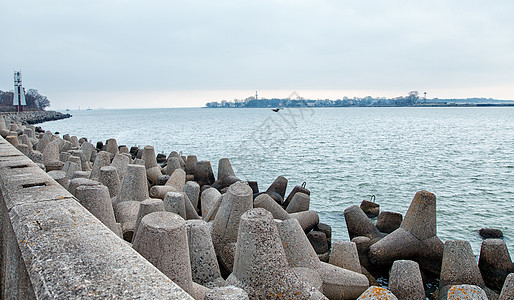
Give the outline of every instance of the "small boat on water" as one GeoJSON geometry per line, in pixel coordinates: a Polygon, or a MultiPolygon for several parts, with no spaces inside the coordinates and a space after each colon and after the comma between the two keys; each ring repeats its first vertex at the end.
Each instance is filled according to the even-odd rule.
{"type": "Polygon", "coordinates": [[[70,111],[70,109],[66,109],[65,111],[70,111]]]}
{"type": "Polygon", "coordinates": [[[275,111],[273,112],[279,112],[280,108],[276,108],[271,110],[275,111]]]}

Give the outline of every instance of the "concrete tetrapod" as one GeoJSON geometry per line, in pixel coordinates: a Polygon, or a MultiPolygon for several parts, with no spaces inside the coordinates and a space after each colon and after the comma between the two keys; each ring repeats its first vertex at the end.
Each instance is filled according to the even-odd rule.
{"type": "Polygon", "coordinates": [[[459,300],[463,299],[474,300],[488,300],[487,296],[483,289],[475,285],[453,285],[448,291],[447,295],[446,295],[448,300],[459,300]]]}
{"type": "Polygon", "coordinates": [[[167,181],[164,186],[154,186],[150,188],[150,197],[155,198],[164,199],[166,193],[171,192],[182,192],[184,188],[186,180],[186,175],[184,170],[180,169],[176,169],[167,181]]]}
{"type": "Polygon", "coordinates": [[[300,212],[309,210],[310,202],[310,196],[304,193],[301,192],[297,192],[292,198],[286,209],[287,212],[290,213],[300,212]]]}
{"type": "Polygon", "coordinates": [[[113,199],[113,203],[114,207],[118,203],[125,201],[142,201],[149,198],[148,187],[148,183],[146,175],[146,170],[144,166],[139,165],[135,165],[129,164],[127,167],[127,171],[121,183],[120,191],[117,196],[113,199]]]}
{"type": "Polygon", "coordinates": [[[251,188],[247,185],[241,182],[237,182],[229,187],[219,208],[214,220],[214,224],[212,232],[212,238],[217,256],[222,266],[229,271],[232,271],[234,260],[235,244],[237,240],[240,220],[242,215],[248,210],[252,209],[253,196],[251,188]]]}
{"type": "Polygon", "coordinates": [[[402,222],[403,216],[399,213],[387,211],[381,211],[377,219],[377,221],[375,225],[377,229],[381,232],[386,233],[390,233],[399,228],[402,222]]]}
{"type": "Polygon", "coordinates": [[[200,187],[198,183],[194,181],[187,181],[184,187],[184,191],[191,202],[192,205],[198,213],[198,210],[199,212],[198,205],[200,193],[200,187]]]}
{"type": "Polygon", "coordinates": [[[102,151],[97,154],[91,171],[90,178],[90,179],[97,180],[100,176],[100,169],[105,166],[109,166],[111,163],[110,156],[109,152],[103,151],[102,151]]]}
{"type": "MultiPolygon", "coordinates": [[[[237,240],[237,246],[235,256],[233,272],[227,279],[227,284],[236,286],[242,288],[247,292],[250,299],[282,298],[289,299],[309,299],[310,296],[309,289],[298,277],[288,265],[285,253],[276,227],[271,213],[261,208],[256,208],[245,212],[240,218],[240,223],[237,240]]],[[[250,191],[251,197],[251,189],[247,186],[250,191]]]]}
{"type": "Polygon", "coordinates": [[[165,174],[170,175],[172,175],[174,171],[181,168],[179,158],[175,157],[169,157],[167,160],[166,168],[165,170],[165,174]]]}
{"type": "Polygon", "coordinates": [[[227,286],[225,287],[219,287],[211,289],[205,296],[205,300],[243,300],[248,299],[248,295],[244,290],[237,287],[231,286],[227,286]]]}
{"type": "Polygon", "coordinates": [[[359,300],[398,300],[398,299],[393,293],[386,289],[381,287],[375,286],[371,286],[363,293],[356,299],[359,300]]]}
{"type": "Polygon", "coordinates": [[[50,171],[47,173],[51,178],[57,182],[63,187],[66,189],[68,188],[70,182],[68,178],[67,179],[66,174],[64,171],[60,171],[54,170],[55,171],[50,171]]]}
{"type": "Polygon", "coordinates": [[[351,239],[358,236],[362,236],[369,237],[373,243],[374,243],[383,238],[386,234],[381,233],[373,224],[360,207],[356,205],[352,205],[344,210],[344,216],[350,238],[351,239]]]}
{"type": "Polygon", "coordinates": [[[142,155],[142,159],[144,160],[146,170],[147,178],[153,183],[157,182],[159,175],[161,175],[162,174],[160,166],[157,163],[154,147],[149,145],[148,145],[144,147],[142,155]]]}
{"type": "Polygon", "coordinates": [[[319,274],[323,284],[321,292],[330,299],[354,299],[367,289],[369,285],[368,279],[363,275],[359,273],[321,262],[303,231],[299,223],[296,219],[290,219],[275,223],[279,232],[283,248],[289,264],[292,267],[301,267],[308,268],[315,271],[319,274]]]}
{"type": "Polygon", "coordinates": [[[213,245],[209,227],[205,221],[199,220],[188,220],[186,223],[189,251],[193,281],[204,286],[213,288],[216,287],[225,286],[225,281],[221,276],[220,270],[213,245]]]}
{"type": "Polygon", "coordinates": [[[194,180],[197,181],[200,186],[206,185],[210,185],[215,182],[213,171],[211,165],[209,161],[197,161],[195,165],[195,167],[194,180]]]}
{"type": "Polygon", "coordinates": [[[511,260],[509,252],[505,243],[502,239],[487,239],[482,242],[478,266],[485,282],[486,286],[498,292],[500,292],[508,275],[514,272],[514,265],[511,260]]]}
{"type": "Polygon", "coordinates": [[[107,187],[100,185],[89,186],[83,185],[76,188],[76,197],[80,204],[115,233],[120,237],[122,237],[122,233],[120,224],[116,223],[114,212],[107,187]]]}
{"type": "Polygon", "coordinates": [[[109,192],[110,198],[114,198],[119,192],[121,184],[116,168],[112,166],[105,166],[101,168],[100,169],[99,182],[106,186],[108,188],[109,192]]]}
{"type": "Polygon", "coordinates": [[[183,193],[175,192],[168,192],[165,196],[163,201],[164,203],[164,207],[165,211],[174,213],[179,215],[184,219],[186,219],[185,198],[185,196],[183,193]]]}
{"type": "Polygon", "coordinates": [[[111,166],[115,167],[118,173],[118,175],[121,182],[127,171],[127,168],[130,162],[130,158],[126,155],[120,154],[116,154],[113,159],[111,163],[111,166]]]}
{"type": "Polygon", "coordinates": [[[263,208],[271,212],[274,218],[280,220],[286,220],[292,218],[294,218],[298,220],[302,228],[306,232],[311,231],[319,222],[319,215],[314,211],[304,211],[290,214],[281,207],[270,195],[266,194],[261,194],[254,199],[254,208],[263,208]]]}
{"type": "Polygon", "coordinates": [[[408,260],[396,260],[393,264],[390,274],[388,286],[389,290],[400,300],[425,300],[426,298],[421,274],[418,263],[408,260]]]}
{"type": "Polygon", "coordinates": [[[271,196],[278,204],[282,205],[284,201],[285,193],[287,188],[288,180],[283,176],[278,176],[275,180],[268,188],[265,193],[271,196]]]}
{"type": "Polygon", "coordinates": [[[131,243],[135,231],[135,227],[140,206],[141,201],[123,201],[114,206],[114,211],[117,222],[121,224],[122,229],[123,239],[131,243]]]}
{"type": "Polygon", "coordinates": [[[106,141],[106,144],[105,151],[111,153],[112,158],[113,157],[118,154],[118,145],[116,139],[112,138],[106,141]]]}
{"type": "Polygon", "coordinates": [[[441,264],[443,253],[443,244],[436,234],[436,198],[434,194],[425,191],[421,191],[416,193],[404,218],[400,227],[384,238],[370,246],[368,255],[372,263],[379,264],[391,264],[394,260],[405,259],[413,260],[419,263],[420,267],[425,269],[435,274],[439,274],[441,268],[441,264]]]}
{"type": "Polygon", "coordinates": [[[194,175],[195,173],[196,164],[198,160],[196,155],[188,155],[186,159],[185,166],[185,170],[187,175],[194,175]]]}
{"type": "Polygon", "coordinates": [[[202,219],[207,222],[213,220],[221,204],[222,200],[222,195],[217,189],[213,188],[206,188],[201,194],[201,199],[200,203],[201,207],[200,212],[201,210],[202,219]]]}
{"type": "Polygon", "coordinates": [[[168,212],[153,212],[143,217],[140,226],[134,239],[133,248],[173,281],[190,294],[193,295],[193,288],[186,227],[186,223],[181,217],[176,214],[168,212]]]}
{"type": "Polygon", "coordinates": [[[506,279],[500,295],[498,300],[509,300],[514,299],[514,273],[512,273],[508,275],[506,279]]]}
{"type": "Polygon", "coordinates": [[[362,268],[359,261],[359,257],[356,245],[354,242],[348,241],[335,241],[332,245],[332,250],[330,254],[329,261],[330,264],[353,271],[358,273],[362,273],[362,268]]]}
{"type": "Polygon", "coordinates": [[[217,189],[221,191],[223,189],[229,186],[238,181],[240,181],[240,179],[236,177],[229,160],[227,159],[229,158],[223,158],[219,160],[218,169],[218,179],[210,186],[217,189]]]}
{"type": "Polygon", "coordinates": [[[440,276],[439,291],[439,299],[446,299],[446,296],[451,286],[465,284],[478,286],[484,289],[485,285],[470,245],[468,241],[456,240],[445,241],[444,247],[444,251],[440,276]]]}
{"type": "Polygon", "coordinates": [[[140,202],[139,210],[137,215],[136,222],[134,228],[134,237],[137,233],[137,231],[143,217],[151,213],[161,211],[165,211],[163,201],[160,199],[156,199],[150,198],[140,202]]]}
{"type": "Polygon", "coordinates": [[[96,185],[100,185],[100,183],[96,181],[85,178],[75,178],[71,180],[68,186],[68,190],[72,195],[76,196],[76,191],[77,187],[84,185],[90,185],[88,186],[96,185]]]}

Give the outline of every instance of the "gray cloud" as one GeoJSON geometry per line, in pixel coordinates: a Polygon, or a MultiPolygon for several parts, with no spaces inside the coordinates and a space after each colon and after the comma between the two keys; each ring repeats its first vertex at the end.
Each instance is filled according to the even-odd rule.
{"type": "MultiPolygon", "coordinates": [[[[38,88],[52,99],[52,94],[61,96],[89,92],[97,94],[115,92],[181,91],[266,89],[273,90],[323,89],[336,90],[357,89],[362,90],[463,89],[480,86],[489,89],[492,97],[506,97],[512,90],[496,94],[493,86],[510,84],[514,78],[514,22],[511,16],[514,11],[514,2],[505,0],[487,2],[474,0],[468,1],[388,1],[382,0],[364,1],[227,1],[120,1],[20,1],[3,3],[0,25],[4,30],[3,45],[0,49],[0,89],[10,89],[13,68],[22,68],[26,86],[38,88]]],[[[173,106],[181,106],[178,100],[173,106]]]]}

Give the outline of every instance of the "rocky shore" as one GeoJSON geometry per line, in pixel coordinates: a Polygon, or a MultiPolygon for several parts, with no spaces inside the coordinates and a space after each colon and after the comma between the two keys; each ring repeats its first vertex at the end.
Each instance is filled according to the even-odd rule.
{"type": "Polygon", "coordinates": [[[349,207],[343,212],[351,241],[332,241],[331,227],[320,222],[318,214],[310,208],[310,191],[305,183],[298,183],[287,193],[289,181],[281,175],[264,190],[254,181],[243,181],[236,176],[227,157],[219,159],[216,178],[210,161],[199,160],[195,154],[186,155],[173,151],[167,156],[157,153],[152,145],[142,148],[119,145],[115,139],[93,143],[85,138],[48,132],[37,133],[34,126],[13,122],[0,118],[0,134],[72,194],[82,206],[195,299],[457,299],[514,299],[514,265],[504,241],[500,238],[485,238],[477,261],[468,242],[460,240],[441,241],[436,234],[436,195],[426,191],[416,192],[407,213],[380,211],[378,204],[367,202],[349,207]],[[369,217],[377,217],[376,224],[369,217]]]}
{"type": "Polygon", "coordinates": [[[37,124],[49,121],[59,120],[72,117],[72,114],[65,114],[60,112],[54,111],[27,111],[18,113],[10,112],[4,112],[0,113],[8,123],[15,122],[23,124],[37,124]]]}

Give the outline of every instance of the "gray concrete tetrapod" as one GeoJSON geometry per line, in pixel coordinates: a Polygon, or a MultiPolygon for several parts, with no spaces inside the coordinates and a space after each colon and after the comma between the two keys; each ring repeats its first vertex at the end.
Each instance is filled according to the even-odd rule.
{"type": "Polygon", "coordinates": [[[396,230],[384,238],[370,246],[368,255],[372,263],[381,264],[389,264],[398,259],[406,259],[413,260],[419,263],[420,267],[425,269],[435,274],[439,274],[441,267],[441,262],[443,254],[443,244],[436,234],[436,198],[434,194],[425,191],[421,191],[416,193],[404,218],[400,227],[396,230]]]}
{"type": "Polygon", "coordinates": [[[76,196],[76,191],[77,187],[84,185],[88,185],[91,186],[96,185],[100,185],[100,183],[96,181],[85,178],[75,178],[71,180],[68,186],[68,190],[72,195],[76,196]]]}
{"type": "Polygon", "coordinates": [[[112,138],[106,141],[106,144],[105,151],[109,152],[113,158],[117,153],[118,155],[118,145],[116,139],[112,138]]]}
{"type": "Polygon", "coordinates": [[[165,196],[163,201],[164,203],[164,207],[165,211],[171,212],[179,215],[184,219],[186,219],[185,196],[183,193],[177,192],[168,192],[165,196]]]}
{"type": "Polygon", "coordinates": [[[165,211],[163,201],[160,199],[156,199],[150,198],[140,202],[139,210],[137,215],[136,222],[134,228],[134,237],[137,233],[137,230],[141,222],[142,218],[148,214],[155,212],[161,211],[165,211]]]}
{"type": "Polygon", "coordinates": [[[178,157],[169,157],[167,160],[166,168],[165,170],[165,174],[170,175],[172,175],[175,170],[181,168],[181,165],[178,157]]]}
{"type": "Polygon", "coordinates": [[[426,298],[424,287],[420,270],[418,263],[410,260],[396,260],[393,264],[390,274],[388,285],[389,290],[400,300],[425,300],[426,298]]]}
{"type": "Polygon", "coordinates": [[[146,170],[144,166],[138,165],[133,165],[129,164],[127,167],[127,171],[121,183],[120,191],[116,197],[113,201],[113,205],[124,201],[142,201],[149,198],[148,187],[148,183],[146,175],[146,170]]]}
{"type": "Polygon", "coordinates": [[[403,216],[399,213],[387,211],[381,211],[377,219],[377,221],[375,225],[377,229],[381,232],[386,233],[390,233],[399,228],[402,222],[403,216]]]}
{"type": "Polygon", "coordinates": [[[233,272],[227,279],[227,284],[236,286],[245,290],[248,294],[250,299],[282,298],[289,299],[309,299],[309,289],[288,265],[285,253],[276,227],[271,213],[261,208],[256,208],[245,212],[240,218],[240,223],[237,240],[237,246],[235,256],[233,272]]]}
{"type": "Polygon", "coordinates": [[[463,299],[476,300],[489,300],[484,290],[478,286],[472,285],[462,284],[464,285],[455,285],[450,288],[447,293],[445,299],[452,300],[459,300],[463,299]]]}
{"type": "Polygon", "coordinates": [[[199,212],[198,205],[200,194],[200,187],[198,183],[194,181],[187,181],[184,187],[184,191],[188,197],[191,202],[192,205],[198,213],[198,210],[199,212]]]}
{"type": "Polygon", "coordinates": [[[59,171],[55,170],[47,173],[50,177],[57,182],[63,187],[66,189],[68,188],[70,181],[66,176],[66,173],[63,171],[59,171]]]}
{"type": "Polygon", "coordinates": [[[107,187],[109,191],[110,198],[114,198],[119,192],[121,184],[116,168],[112,166],[105,166],[101,168],[100,167],[99,182],[101,183],[107,187]]]}
{"type": "Polygon", "coordinates": [[[314,211],[305,211],[288,214],[269,194],[261,194],[254,199],[254,208],[263,208],[271,212],[274,218],[280,220],[284,220],[294,218],[298,220],[302,228],[306,232],[308,232],[314,228],[319,222],[319,215],[314,211]]]}
{"type": "Polygon", "coordinates": [[[251,188],[247,185],[241,182],[237,182],[229,187],[214,219],[214,224],[212,232],[212,237],[217,256],[223,267],[230,271],[232,270],[236,242],[238,237],[239,224],[242,216],[246,211],[252,209],[253,195],[251,188]]]}
{"type": "MultiPolygon", "coordinates": [[[[274,192],[281,196],[283,203],[283,201],[287,187],[288,181],[284,176],[278,176],[275,180],[268,188],[266,191],[266,193],[274,192]]],[[[283,204],[281,203],[280,203],[278,204],[283,204]]]]}
{"type": "Polygon", "coordinates": [[[398,300],[398,299],[393,293],[386,289],[382,287],[376,286],[371,286],[363,293],[356,299],[359,300],[398,300]]]}
{"type": "Polygon", "coordinates": [[[126,241],[131,242],[134,235],[137,218],[139,211],[141,201],[124,201],[119,203],[114,206],[114,211],[117,222],[121,224],[122,231],[123,237],[126,241]]]}
{"type": "Polygon", "coordinates": [[[509,300],[514,299],[514,273],[512,273],[508,275],[503,286],[501,293],[498,300],[509,300]]]}
{"type": "Polygon", "coordinates": [[[502,288],[505,280],[510,273],[514,273],[514,265],[511,260],[509,252],[505,242],[501,239],[485,239],[482,243],[480,253],[479,261],[478,265],[481,273],[487,287],[499,292],[502,288]]]}
{"type": "Polygon", "coordinates": [[[142,155],[142,159],[144,160],[147,174],[147,178],[153,183],[157,182],[158,178],[162,173],[160,168],[157,163],[155,151],[153,146],[148,145],[144,147],[142,155]]]}
{"type": "Polygon", "coordinates": [[[211,165],[209,161],[197,161],[195,165],[195,167],[194,180],[198,182],[200,186],[207,185],[211,185],[215,180],[213,172],[211,165]]]}
{"type": "Polygon", "coordinates": [[[463,284],[476,285],[482,288],[486,287],[474,256],[471,246],[468,241],[458,240],[445,241],[440,277],[439,288],[439,299],[444,299],[450,287],[454,285],[459,285],[463,284]]]}
{"type": "Polygon", "coordinates": [[[107,187],[101,185],[97,185],[91,186],[83,185],[76,188],[76,197],[80,204],[83,206],[105,225],[119,236],[121,237],[122,233],[118,224],[116,224],[114,212],[109,194],[107,187]]]}
{"type": "Polygon", "coordinates": [[[298,212],[305,211],[309,210],[310,202],[310,196],[304,193],[301,192],[295,193],[290,202],[286,208],[287,213],[293,213],[298,212]]]}
{"type": "Polygon", "coordinates": [[[167,181],[164,186],[158,186],[156,185],[150,188],[150,196],[154,198],[164,199],[164,196],[169,192],[182,192],[184,188],[186,180],[186,175],[184,170],[180,169],[176,169],[171,175],[167,181]]]}
{"type": "Polygon", "coordinates": [[[277,222],[276,224],[288,262],[291,267],[303,267],[308,268],[317,272],[322,282],[322,293],[330,299],[354,299],[364,291],[369,285],[367,278],[363,275],[356,272],[321,262],[309,241],[305,235],[299,223],[296,219],[290,219],[277,222]]]}
{"type": "Polygon", "coordinates": [[[247,293],[242,289],[237,287],[231,286],[227,286],[225,287],[219,287],[211,289],[205,296],[205,300],[244,300],[249,299],[247,293]]]}
{"type": "Polygon", "coordinates": [[[332,249],[330,254],[329,261],[330,264],[356,272],[361,273],[362,269],[359,260],[359,256],[355,242],[347,241],[335,241],[332,245],[332,249]]]}
{"type": "Polygon", "coordinates": [[[225,286],[225,281],[221,276],[220,270],[213,245],[209,227],[205,221],[199,220],[188,220],[186,223],[187,232],[192,274],[192,280],[197,283],[210,288],[225,286]]]}
{"type": "Polygon", "coordinates": [[[195,173],[196,164],[198,160],[196,155],[188,155],[186,159],[185,166],[185,170],[187,175],[194,175],[195,173]]]}
{"type": "Polygon", "coordinates": [[[120,179],[121,182],[127,171],[127,168],[130,162],[130,158],[127,156],[122,154],[118,154],[114,156],[114,158],[111,163],[111,166],[115,167],[118,173],[118,175],[120,179]]]}
{"type": "Polygon", "coordinates": [[[202,219],[207,222],[214,220],[215,215],[218,210],[222,200],[222,195],[217,189],[213,188],[206,188],[201,194],[201,202],[200,200],[201,207],[200,212],[201,210],[202,219]]]}
{"type": "Polygon", "coordinates": [[[143,217],[136,236],[134,237],[133,248],[173,281],[191,295],[193,292],[193,288],[186,227],[186,221],[176,214],[168,212],[153,212],[143,217]]]}
{"type": "Polygon", "coordinates": [[[90,176],[90,179],[97,180],[100,176],[100,169],[105,166],[109,166],[111,164],[111,160],[110,155],[108,152],[104,151],[100,151],[96,156],[93,165],[90,176]]]}
{"type": "Polygon", "coordinates": [[[368,237],[372,240],[373,244],[385,236],[385,234],[381,233],[373,224],[370,220],[358,205],[352,205],[344,210],[344,216],[350,238],[351,239],[358,236],[363,236],[368,237]]]}

